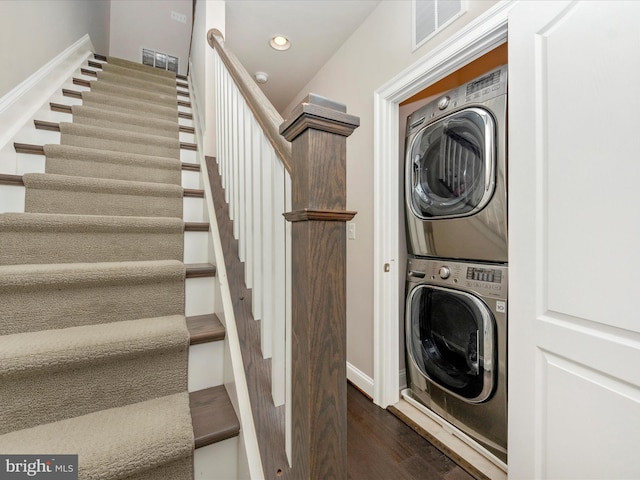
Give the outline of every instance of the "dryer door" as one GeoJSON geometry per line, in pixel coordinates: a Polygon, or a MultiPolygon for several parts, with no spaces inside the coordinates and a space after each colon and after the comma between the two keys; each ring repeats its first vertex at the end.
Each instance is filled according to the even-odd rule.
{"type": "Polygon", "coordinates": [[[466,292],[428,285],[419,285],[410,292],[407,301],[407,310],[406,341],[410,358],[425,378],[465,401],[472,403],[479,403],[489,399],[495,388],[497,351],[495,319],[486,304],[477,297],[466,292]]]}
{"type": "Polygon", "coordinates": [[[490,113],[483,109],[473,107],[456,112],[429,125],[415,135],[408,149],[406,172],[406,202],[412,213],[420,219],[452,218],[470,215],[482,209],[491,198],[495,187],[496,135],[495,121],[490,113]]]}

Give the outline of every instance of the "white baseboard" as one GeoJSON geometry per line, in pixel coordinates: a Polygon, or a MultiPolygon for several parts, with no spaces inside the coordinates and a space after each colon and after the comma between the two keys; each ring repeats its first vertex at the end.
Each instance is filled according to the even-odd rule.
{"type": "Polygon", "coordinates": [[[94,50],[93,45],[88,34],[86,34],[6,94],[0,100],[0,150],[8,143],[25,124],[60,87],[84,63],[94,50]]]}
{"type": "Polygon", "coordinates": [[[347,363],[347,379],[352,383],[359,389],[369,396],[373,397],[374,382],[372,378],[365,374],[359,369],[348,362],[347,363]]]}
{"type": "MultiPolygon", "coordinates": [[[[347,379],[367,395],[373,398],[374,384],[374,380],[356,367],[347,362],[347,379]]],[[[404,369],[399,372],[399,383],[401,390],[407,388],[406,371],[404,369]]]]}

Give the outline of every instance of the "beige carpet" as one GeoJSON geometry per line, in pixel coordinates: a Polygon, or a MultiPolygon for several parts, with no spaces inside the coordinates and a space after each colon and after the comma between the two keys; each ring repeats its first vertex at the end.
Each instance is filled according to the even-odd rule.
{"type": "Polygon", "coordinates": [[[83,105],[72,107],[73,121],[60,123],[61,145],[45,145],[46,173],[25,173],[25,212],[0,214],[0,445],[3,454],[79,454],[79,478],[83,480],[191,480],[193,476],[193,437],[187,389],[189,336],[184,315],[184,229],[176,82],[175,75],[111,57],[89,92],[83,93],[83,105]]]}
{"type": "Polygon", "coordinates": [[[47,158],[45,168],[46,173],[72,176],[137,181],[155,183],[164,183],[180,185],[181,179],[181,165],[173,159],[148,155],[123,152],[101,151],[90,148],[49,144],[44,146],[45,153],[47,158]]]}

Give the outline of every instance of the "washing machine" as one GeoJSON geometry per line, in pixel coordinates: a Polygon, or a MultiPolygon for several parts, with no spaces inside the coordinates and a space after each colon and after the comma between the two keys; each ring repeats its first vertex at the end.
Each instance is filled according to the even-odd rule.
{"type": "Polygon", "coordinates": [[[469,443],[506,464],[507,454],[507,311],[508,267],[502,264],[460,262],[443,259],[409,258],[407,270],[406,332],[407,376],[410,396],[448,425],[454,426],[469,443]]]}
{"type": "Polygon", "coordinates": [[[507,65],[494,70],[443,95],[414,112],[407,119],[405,153],[405,199],[409,255],[507,263],[507,187],[506,183],[507,65]]]}

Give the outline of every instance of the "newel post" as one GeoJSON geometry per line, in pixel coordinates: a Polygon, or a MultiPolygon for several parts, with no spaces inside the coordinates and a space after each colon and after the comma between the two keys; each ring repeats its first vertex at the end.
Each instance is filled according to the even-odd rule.
{"type": "Polygon", "coordinates": [[[292,211],[284,215],[292,225],[292,477],[298,479],[347,479],[346,408],[346,222],[357,213],[346,211],[346,139],[359,125],[359,118],[346,113],[345,106],[311,94],[292,112],[292,117],[281,125],[280,132],[292,145],[292,211]]]}

